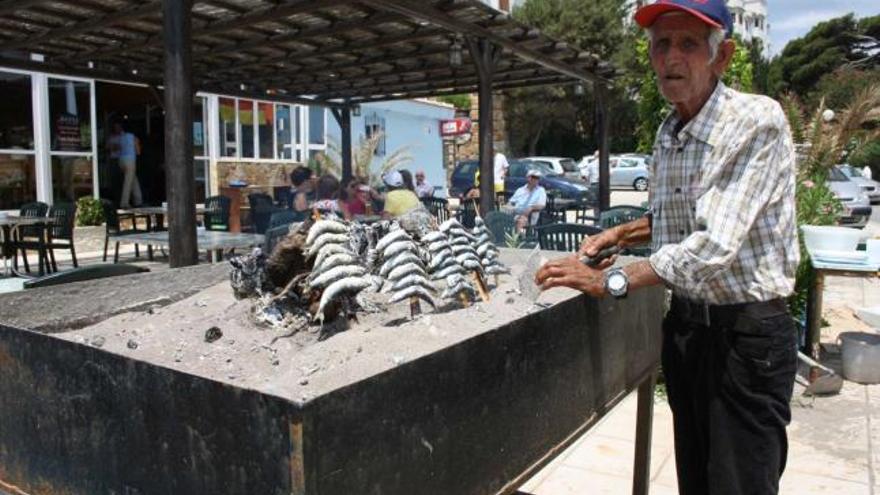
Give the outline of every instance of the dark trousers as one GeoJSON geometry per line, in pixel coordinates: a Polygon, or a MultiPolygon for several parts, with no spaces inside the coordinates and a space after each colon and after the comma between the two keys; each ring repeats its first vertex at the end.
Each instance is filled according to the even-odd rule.
{"type": "Polygon", "coordinates": [[[709,307],[709,311],[694,311],[692,306],[676,304],[676,299],[663,324],[664,338],[662,361],[669,402],[673,413],[676,463],[680,495],[734,494],[741,495],[776,494],[787,456],[786,427],[790,421],[790,405],[797,363],[796,330],[782,299],[767,303],[709,307]]]}

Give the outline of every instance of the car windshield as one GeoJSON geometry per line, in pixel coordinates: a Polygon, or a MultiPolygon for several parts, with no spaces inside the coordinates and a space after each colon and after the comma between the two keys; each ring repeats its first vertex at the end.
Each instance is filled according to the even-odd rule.
{"type": "Polygon", "coordinates": [[[562,167],[565,172],[578,172],[577,166],[574,160],[566,158],[559,161],[562,167]]]}
{"type": "Polygon", "coordinates": [[[849,180],[846,175],[837,168],[833,167],[829,169],[829,180],[836,182],[844,182],[849,180]]]}
{"type": "Polygon", "coordinates": [[[552,170],[551,166],[543,162],[539,162],[528,160],[518,160],[514,161],[510,161],[509,175],[513,177],[524,177],[529,169],[537,169],[545,175],[558,175],[552,170]]]}
{"type": "Polygon", "coordinates": [[[849,177],[863,177],[862,171],[856,167],[846,165],[840,167],[842,172],[849,177]]]}

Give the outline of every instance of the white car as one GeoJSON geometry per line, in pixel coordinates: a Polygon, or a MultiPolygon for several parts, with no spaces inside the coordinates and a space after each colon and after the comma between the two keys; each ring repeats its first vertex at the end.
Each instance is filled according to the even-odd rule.
{"type": "Polygon", "coordinates": [[[580,179],[581,175],[576,162],[573,159],[565,157],[539,156],[532,157],[526,157],[522,159],[544,164],[550,167],[556,175],[560,175],[575,179],[580,179]]]}
{"type": "Polygon", "coordinates": [[[845,174],[835,167],[829,169],[828,186],[843,206],[843,210],[839,216],[838,221],[839,225],[860,228],[864,228],[867,224],[872,214],[872,209],[868,195],[857,183],[850,180],[845,174]]]}
{"type": "MultiPolygon", "coordinates": [[[[609,157],[610,176],[610,184],[612,188],[631,188],[640,191],[646,191],[649,186],[649,175],[650,155],[630,154],[614,155],[609,157]]],[[[583,157],[578,166],[584,179],[593,179],[589,176],[594,173],[597,168],[595,156],[583,157]]]]}
{"type": "Polygon", "coordinates": [[[864,192],[868,195],[871,204],[876,204],[880,203],[880,182],[869,179],[865,177],[860,169],[847,164],[843,164],[835,167],[843,173],[849,179],[859,185],[864,192]]]}

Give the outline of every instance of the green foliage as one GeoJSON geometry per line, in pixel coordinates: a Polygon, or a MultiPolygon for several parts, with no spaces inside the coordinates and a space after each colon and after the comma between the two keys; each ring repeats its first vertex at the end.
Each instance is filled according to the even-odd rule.
{"type": "Polygon", "coordinates": [[[852,166],[863,167],[867,166],[871,168],[872,172],[872,177],[880,178],[880,139],[873,139],[865,144],[861,149],[855,152],[849,157],[848,161],[852,166]]]}
{"type": "Polygon", "coordinates": [[[455,95],[448,95],[436,97],[437,100],[446,103],[453,105],[456,109],[461,110],[469,111],[471,107],[471,100],[470,95],[466,94],[457,94],[455,95]]]}
{"type": "Polygon", "coordinates": [[[509,232],[505,232],[505,247],[510,248],[516,249],[520,248],[524,244],[524,240],[522,234],[514,229],[514,231],[509,232]]]}
{"type": "Polygon", "coordinates": [[[815,87],[805,100],[807,108],[817,108],[823,100],[826,107],[836,110],[844,108],[850,104],[854,96],[860,93],[873,84],[880,80],[880,68],[869,70],[863,70],[845,67],[841,67],[833,72],[824,75],[820,78],[815,87]]]}
{"type": "MultiPolygon", "coordinates": [[[[371,185],[378,187],[382,185],[381,176],[386,172],[393,169],[402,168],[413,161],[409,146],[404,146],[384,156],[378,166],[374,166],[374,158],[379,145],[384,136],[381,131],[363,140],[352,148],[352,171],[354,176],[368,180],[371,185]]],[[[319,169],[319,173],[328,173],[341,178],[342,166],[341,146],[335,139],[328,139],[326,153],[319,154],[316,163],[319,169]]]]}
{"type": "Polygon", "coordinates": [[[79,226],[95,226],[102,225],[105,220],[102,207],[100,200],[89,196],[83,196],[76,201],[77,207],[76,224],[79,226]]]}

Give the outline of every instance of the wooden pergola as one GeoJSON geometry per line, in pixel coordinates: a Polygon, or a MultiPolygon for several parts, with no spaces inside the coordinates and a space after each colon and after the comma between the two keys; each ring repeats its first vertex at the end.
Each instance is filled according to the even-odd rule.
{"type": "Polygon", "coordinates": [[[194,90],[330,107],[342,130],[343,175],[351,175],[351,108],[366,102],[475,92],[479,93],[481,208],[484,212],[494,207],[492,91],[539,85],[593,84],[599,97],[597,124],[600,153],[600,208],[607,208],[609,195],[608,172],[607,116],[603,99],[606,85],[614,75],[614,69],[594,55],[552,39],[475,0],[0,0],[0,66],[147,84],[165,90],[165,141],[172,267],[193,264],[197,261],[192,151],[191,103],[194,90]]]}

